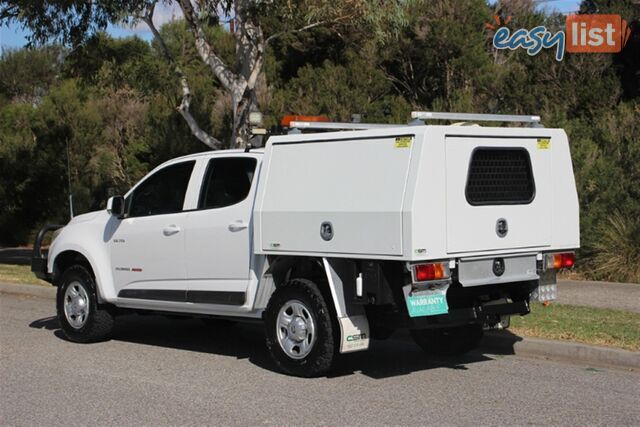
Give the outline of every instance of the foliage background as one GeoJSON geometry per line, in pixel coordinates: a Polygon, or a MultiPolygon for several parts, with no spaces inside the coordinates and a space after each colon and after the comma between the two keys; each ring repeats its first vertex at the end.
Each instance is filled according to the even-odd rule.
{"type": "MultiPolygon", "coordinates": [[[[512,52],[496,51],[491,46],[492,31],[484,26],[499,8],[502,16],[512,16],[511,29],[545,24],[553,32],[564,28],[564,16],[537,11],[532,1],[512,1],[497,5],[480,0],[441,0],[407,2],[408,25],[390,37],[373,37],[356,27],[338,30],[319,28],[282,37],[270,48],[259,90],[259,101],[269,127],[276,124],[283,114],[324,114],[337,121],[349,121],[353,113],[362,114],[364,121],[405,123],[412,109],[485,113],[540,114],[546,126],[565,128],[569,136],[581,209],[580,271],[587,277],[625,281],[640,281],[640,5],[631,1],[582,1],[582,13],[619,13],[631,24],[632,36],[621,54],[567,54],[563,62],[556,62],[550,50],[531,57],[521,50],[512,52]]],[[[173,157],[207,149],[191,135],[175,108],[179,103],[178,85],[155,45],[137,38],[115,39],[101,32],[74,50],[54,45],[1,52],[0,61],[0,245],[28,244],[39,226],[46,222],[65,222],[68,217],[68,177],[71,185],[76,214],[102,208],[107,196],[123,193],[153,167],[173,157]],[[67,177],[67,152],[70,173],[67,177]]],[[[203,128],[216,135],[230,136],[231,102],[200,62],[184,23],[179,20],[163,25],[161,33],[187,73],[195,96],[191,109],[203,128]]],[[[208,33],[230,62],[234,59],[233,36],[214,23],[208,33]]],[[[277,20],[265,19],[266,25],[278,25],[277,20]]]]}

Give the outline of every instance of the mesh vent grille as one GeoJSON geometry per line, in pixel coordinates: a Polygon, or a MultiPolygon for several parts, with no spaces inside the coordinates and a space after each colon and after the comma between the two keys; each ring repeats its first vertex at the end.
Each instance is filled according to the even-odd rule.
{"type": "Polygon", "coordinates": [[[523,148],[480,148],[473,151],[466,187],[466,195],[468,202],[473,205],[529,204],[533,199],[535,194],[535,186],[533,178],[529,153],[523,148]]]}

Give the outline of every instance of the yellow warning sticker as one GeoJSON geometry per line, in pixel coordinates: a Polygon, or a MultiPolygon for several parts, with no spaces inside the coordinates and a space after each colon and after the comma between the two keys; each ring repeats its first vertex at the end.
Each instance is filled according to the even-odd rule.
{"type": "Polygon", "coordinates": [[[412,137],[396,137],[395,140],[395,148],[410,148],[412,141],[412,137]]]}
{"type": "Polygon", "coordinates": [[[537,139],[537,148],[540,150],[546,150],[550,148],[550,139],[548,138],[541,138],[537,139]]]}

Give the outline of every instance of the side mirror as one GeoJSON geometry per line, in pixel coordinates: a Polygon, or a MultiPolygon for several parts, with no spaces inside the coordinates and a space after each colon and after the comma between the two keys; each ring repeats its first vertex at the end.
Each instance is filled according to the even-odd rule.
{"type": "Polygon", "coordinates": [[[125,202],[123,196],[111,196],[107,201],[107,205],[106,209],[111,215],[120,218],[124,216],[125,212],[125,202]]]}

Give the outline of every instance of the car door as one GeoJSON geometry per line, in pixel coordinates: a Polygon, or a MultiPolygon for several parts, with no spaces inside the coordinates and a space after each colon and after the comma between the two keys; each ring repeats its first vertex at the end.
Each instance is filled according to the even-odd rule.
{"type": "Polygon", "coordinates": [[[183,209],[189,183],[196,161],[184,161],[163,167],[145,178],[126,198],[126,216],[121,220],[111,239],[111,260],[116,291],[121,298],[179,301],[184,301],[186,293],[185,236],[186,214],[183,209]]]}
{"type": "Polygon", "coordinates": [[[186,252],[187,275],[189,283],[188,299],[190,302],[239,306],[243,305],[248,284],[251,255],[251,218],[255,189],[254,177],[258,163],[256,157],[248,155],[217,156],[209,160],[203,177],[197,210],[190,212],[187,219],[186,252]]]}

